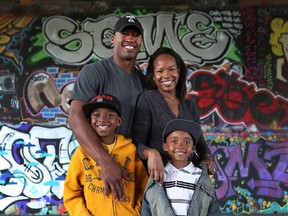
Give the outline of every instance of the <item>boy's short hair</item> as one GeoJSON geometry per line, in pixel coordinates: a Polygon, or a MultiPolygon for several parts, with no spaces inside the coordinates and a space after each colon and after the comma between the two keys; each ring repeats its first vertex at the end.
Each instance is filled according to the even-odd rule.
{"type": "Polygon", "coordinates": [[[183,119],[175,119],[171,120],[167,123],[165,128],[164,129],[162,139],[163,137],[163,143],[167,142],[166,141],[166,137],[172,132],[178,130],[184,131],[190,134],[194,140],[195,141],[194,146],[197,143],[200,136],[202,132],[201,128],[199,124],[194,122],[194,121],[183,119]]]}
{"type": "Polygon", "coordinates": [[[120,116],[121,116],[121,108],[120,103],[116,97],[112,95],[106,94],[100,94],[91,99],[90,102],[82,106],[82,110],[83,110],[87,118],[90,118],[92,111],[97,108],[106,108],[110,109],[114,111],[120,116]]]}

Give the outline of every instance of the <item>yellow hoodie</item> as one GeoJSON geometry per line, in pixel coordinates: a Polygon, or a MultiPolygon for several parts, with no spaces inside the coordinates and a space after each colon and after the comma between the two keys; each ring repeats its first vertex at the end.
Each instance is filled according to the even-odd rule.
{"type": "Polygon", "coordinates": [[[135,146],[129,138],[125,138],[121,135],[117,135],[117,141],[114,148],[111,153],[111,155],[115,161],[124,166],[127,173],[132,181],[123,180],[125,193],[125,199],[122,201],[114,201],[112,194],[107,198],[104,197],[104,183],[101,177],[101,167],[89,156],[85,152],[81,146],[78,147],[72,157],[68,170],[64,186],[64,204],[66,208],[71,216],[86,216],[90,215],[97,216],[133,216],[140,215],[142,197],[148,178],[147,173],[140,159],[137,155],[137,151],[135,146]]]}

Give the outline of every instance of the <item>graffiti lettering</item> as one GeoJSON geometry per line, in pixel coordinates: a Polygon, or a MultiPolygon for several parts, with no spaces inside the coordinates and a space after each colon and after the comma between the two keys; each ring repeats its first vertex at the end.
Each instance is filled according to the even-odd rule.
{"type": "MultiPolygon", "coordinates": [[[[286,182],[285,177],[283,174],[287,168],[287,163],[285,162],[288,158],[287,143],[276,144],[276,148],[273,143],[267,143],[264,148],[262,144],[251,143],[246,145],[249,147],[246,149],[247,155],[243,156],[242,152],[241,145],[231,146],[218,146],[216,154],[221,155],[221,164],[226,166],[218,166],[217,177],[219,181],[216,191],[219,199],[236,195],[235,191],[233,188],[240,178],[247,183],[248,188],[251,190],[255,190],[257,195],[274,197],[275,198],[281,198],[283,195],[282,182],[286,182]],[[276,159],[279,159],[280,169],[274,166],[274,171],[270,173],[265,161],[272,161],[276,159]],[[264,151],[263,156],[259,156],[261,151],[264,151]],[[266,146],[267,151],[264,150],[266,146]],[[277,177],[282,176],[280,179],[277,177]]],[[[287,173],[286,178],[287,180],[287,173]]]]}
{"type": "Polygon", "coordinates": [[[282,74],[283,70],[283,68],[282,70],[285,60],[284,58],[279,58],[277,59],[276,68],[276,74],[277,72],[276,78],[281,81],[287,83],[288,81],[288,80],[286,80],[282,74]]]}
{"type": "Polygon", "coordinates": [[[75,63],[83,63],[87,60],[87,56],[91,55],[93,47],[93,40],[89,32],[81,32],[76,22],[69,18],[65,17],[49,17],[44,24],[43,32],[49,42],[45,47],[48,53],[53,56],[57,59],[64,62],[75,63]]]}
{"type": "Polygon", "coordinates": [[[261,125],[269,126],[271,128],[275,128],[276,125],[277,129],[283,122],[287,122],[287,114],[288,104],[283,104],[281,100],[277,100],[277,98],[273,97],[270,92],[260,90],[252,98],[250,102],[250,111],[252,116],[255,120],[257,122],[261,125]]]}
{"type": "Polygon", "coordinates": [[[248,124],[256,123],[260,127],[264,129],[267,128],[279,128],[287,122],[288,118],[288,104],[282,97],[276,97],[266,90],[261,89],[257,90],[255,85],[249,84],[241,79],[240,75],[234,72],[230,73],[226,73],[225,70],[221,68],[214,73],[212,73],[205,71],[198,71],[193,73],[189,79],[193,87],[193,92],[188,94],[188,98],[193,98],[196,102],[199,108],[199,112],[202,117],[208,116],[215,111],[227,122],[235,123],[236,122],[244,122],[248,124]]]}
{"type": "Polygon", "coordinates": [[[256,42],[257,34],[255,30],[256,26],[256,19],[254,15],[255,13],[253,9],[254,8],[245,8],[242,12],[246,19],[244,19],[244,24],[246,33],[245,38],[245,43],[244,47],[245,53],[244,51],[244,56],[246,56],[247,68],[248,68],[246,76],[247,81],[256,81],[257,76],[258,72],[257,63],[257,53],[256,51],[257,47],[256,42]]]}
{"type": "Polygon", "coordinates": [[[267,61],[266,65],[267,75],[266,73],[267,81],[267,89],[271,91],[273,91],[273,72],[272,67],[273,69],[272,62],[272,55],[270,54],[266,56],[266,63],[267,61]]]}
{"type": "MultiPolygon", "coordinates": [[[[194,53],[196,57],[202,58],[203,56],[203,60],[209,62],[213,62],[217,59],[219,59],[219,56],[223,56],[228,50],[229,46],[227,45],[231,43],[232,37],[228,33],[222,29],[216,31],[211,18],[205,14],[200,12],[198,13],[194,13],[189,15],[187,19],[187,27],[192,31],[183,36],[182,43],[186,48],[188,50],[194,53]],[[215,37],[211,37],[212,33],[216,35],[215,37]],[[203,27],[200,29],[199,24],[203,27]],[[217,53],[217,55],[214,54],[217,53]]],[[[182,58],[187,61],[187,58],[182,58]]]]}
{"type": "Polygon", "coordinates": [[[34,73],[34,74],[30,75],[27,80],[24,88],[25,102],[28,108],[33,115],[37,115],[45,105],[50,108],[60,106],[64,113],[68,115],[70,107],[68,103],[70,96],[75,82],[64,85],[60,92],[58,90],[53,79],[49,75],[48,73],[44,72],[34,73]],[[41,77],[41,79],[38,78],[41,77]]]}
{"type": "Polygon", "coordinates": [[[1,155],[0,160],[1,166],[0,170],[1,174],[0,180],[5,182],[7,182],[0,187],[0,192],[2,196],[0,204],[0,209],[2,210],[6,208],[18,199],[22,200],[29,199],[38,199],[44,197],[50,192],[60,199],[63,197],[62,187],[64,182],[64,176],[67,171],[69,163],[69,154],[74,151],[78,144],[75,147],[74,143],[69,143],[73,133],[65,127],[48,128],[36,126],[31,127],[30,130],[25,133],[5,126],[3,126],[0,132],[3,136],[0,137],[0,141],[1,155]],[[56,173],[55,167],[58,166],[51,164],[58,164],[59,168],[56,173]],[[19,197],[16,199],[11,199],[9,198],[17,196],[19,197]],[[11,190],[11,185],[14,185],[15,189],[11,190]],[[48,146],[53,147],[53,154],[51,150],[48,146]],[[62,176],[62,182],[58,177],[62,176]],[[56,185],[56,178],[58,183],[56,185]]]}
{"type": "Polygon", "coordinates": [[[239,12],[235,11],[210,11],[209,14],[214,21],[222,24],[223,29],[227,29],[229,33],[235,37],[233,38],[237,38],[240,34],[241,36],[241,31],[243,28],[242,24],[241,23],[241,16],[239,12]]]}
{"type": "MultiPolygon", "coordinates": [[[[232,37],[226,30],[219,30],[215,28],[211,18],[207,14],[199,12],[178,14],[170,13],[160,13],[155,16],[138,17],[140,21],[146,30],[143,36],[143,40],[146,52],[142,51],[138,56],[138,60],[143,60],[147,61],[148,56],[155,51],[158,47],[163,45],[164,38],[179,53],[181,53],[183,59],[189,63],[203,63],[204,61],[213,62],[225,55],[231,43],[232,37]],[[188,29],[185,33],[181,35],[180,28],[184,28],[188,29]]],[[[87,19],[82,23],[81,29],[75,21],[69,18],[59,16],[49,17],[45,22],[43,26],[43,32],[47,40],[45,47],[49,54],[61,62],[77,65],[85,63],[91,58],[93,54],[100,58],[105,58],[111,56],[113,45],[110,39],[113,32],[113,28],[119,17],[113,15],[106,17],[101,17],[99,20],[87,19]]],[[[228,22],[234,22],[230,17],[228,22]]]]}
{"type": "Polygon", "coordinates": [[[41,81],[45,82],[48,78],[48,77],[40,73],[36,74],[32,79],[31,77],[31,82],[32,84],[36,82],[41,82],[41,81]]]}
{"type": "Polygon", "coordinates": [[[277,143],[267,142],[266,145],[269,146],[269,151],[266,151],[263,157],[263,159],[271,161],[276,157],[279,156],[279,162],[277,163],[275,168],[273,172],[273,178],[283,182],[287,185],[285,186],[288,187],[287,178],[288,180],[288,173],[287,171],[288,167],[287,163],[288,159],[288,153],[287,144],[277,143]]]}

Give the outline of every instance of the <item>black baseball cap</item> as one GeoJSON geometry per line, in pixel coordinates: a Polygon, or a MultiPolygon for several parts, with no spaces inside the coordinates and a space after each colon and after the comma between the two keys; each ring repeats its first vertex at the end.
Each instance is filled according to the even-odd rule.
{"type": "Polygon", "coordinates": [[[140,32],[141,34],[143,33],[143,29],[141,24],[135,16],[128,14],[124,16],[117,21],[114,27],[113,34],[117,33],[115,32],[120,32],[125,28],[128,26],[133,26],[137,28],[140,32]]]}
{"type": "Polygon", "coordinates": [[[82,106],[82,110],[84,111],[87,118],[90,118],[90,116],[93,110],[97,108],[106,108],[110,109],[114,111],[120,116],[121,116],[121,108],[120,103],[116,97],[112,95],[106,94],[100,94],[91,99],[89,103],[82,106]]]}
{"type": "Polygon", "coordinates": [[[165,143],[165,140],[168,135],[172,132],[178,130],[184,131],[190,134],[195,139],[195,143],[194,146],[197,143],[200,136],[202,132],[202,130],[199,124],[194,122],[194,121],[183,119],[175,119],[171,120],[167,123],[165,128],[164,129],[162,139],[163,137],[163,143],[165,143]]]}

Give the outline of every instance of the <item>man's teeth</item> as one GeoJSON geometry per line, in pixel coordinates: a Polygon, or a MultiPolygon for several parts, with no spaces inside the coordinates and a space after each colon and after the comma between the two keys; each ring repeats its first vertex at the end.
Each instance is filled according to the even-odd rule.
{"type": "Polygon", "coordinates": [[[135,48],[132,46],[125,46],[126,49],[130,49],[131,50],[135,48]]]}

